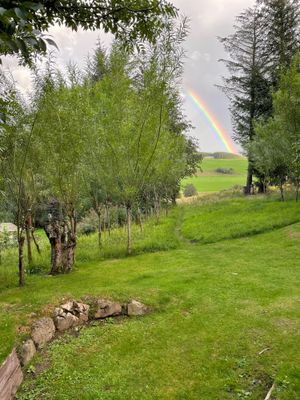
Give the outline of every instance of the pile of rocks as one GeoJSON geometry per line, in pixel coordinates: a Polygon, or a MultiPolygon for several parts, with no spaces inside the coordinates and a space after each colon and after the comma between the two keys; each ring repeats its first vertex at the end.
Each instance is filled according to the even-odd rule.
{"type": "Polygon", "coordinates": [[[140,316],[148,313],[148,308],[143,304],[133,299],[129,303],[123,304],[105,299],[97,299],[90,305],[72,300],[56,308],[55,307],[53,318],[45,317],[35,321],[31,328],[31,338],[24,342],[20,347],[19,352],[21,364],[25,365],[29,363],[37,350],[41,349],[54,337],[56,332],[63,332],[81,325],[93,320],[115,317],[123,315],[132,316],[140,316]]]}

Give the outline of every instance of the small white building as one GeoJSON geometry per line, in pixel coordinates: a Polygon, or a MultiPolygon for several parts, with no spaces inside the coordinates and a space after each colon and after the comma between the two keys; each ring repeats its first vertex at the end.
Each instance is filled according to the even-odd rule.
{"type": "Polygon", "coordinates": [[[17,233],[17,226],[12,223],[0,223],[0,233],[7,233],[11,235],[17,233]]]}
{"type": "Polygon", "coordinates": [[[15,245],[16,244],[17,236],[17,226],[12,223],[0,223],[0,248],[3,249],[3,247],[15,245]]]}

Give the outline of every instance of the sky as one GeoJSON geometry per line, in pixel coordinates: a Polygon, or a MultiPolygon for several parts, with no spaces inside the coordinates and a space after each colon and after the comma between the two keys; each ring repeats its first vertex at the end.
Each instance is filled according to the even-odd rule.
{"type": "MultiPolygon", "coordinates": [[[[234,146],[231,141],[232,131],[228,99],[216,86],[222,82],[222,76],[227,74],[226,67],[217,60],[227,57],[222,46],[218,41],[217,36],[223,37],[232,33],[235,17],[245,9],[253,5],[254,0],[172,0],[173,4],[179,9],[181,13],[189,18],[190,31],[185,44],[186,56],[182,88],[183,102],[186,115],[194,128],[189,134],[197,139],[201,150],[209,152],[218,151],[227,151],[226,147],[207,118],[207,112],[214,116],[215,121],[222,132],[230,136],[226,143],[234,146]],[[195,103],[189,94],[192,89],[195,96],[200,96],[202,103],[206,109],[206,115],[195,103]]],[[[111,43],[112,37],[99,31],[94,32],[82,31],[74,32],[64,27],[51,27],[50,33],[58,46],[57,63],[63,67],[66,63],[74,62],[83,68],[88,54],[92,52],[98,39],[107,47],[111,43]]],[[[8,57],[4,62],[4,66],[12,71],[14,77],[21,88],[26,89],[30,87],[30,72],[17,64],[16,60],[8,57]]],[[[237,151],[241,150],[238,145],[234,145],[237,151]]]]}

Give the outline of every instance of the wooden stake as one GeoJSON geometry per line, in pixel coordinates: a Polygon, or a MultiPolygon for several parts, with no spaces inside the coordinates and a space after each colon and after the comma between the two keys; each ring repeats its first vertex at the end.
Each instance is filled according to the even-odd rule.
{"type": "Polygon", "coordinates": [[[264,400],[270,400],[271,398],[272,392],[274,391],[275,387],[275,383],[273,383],[273,384],[264,400]]]}

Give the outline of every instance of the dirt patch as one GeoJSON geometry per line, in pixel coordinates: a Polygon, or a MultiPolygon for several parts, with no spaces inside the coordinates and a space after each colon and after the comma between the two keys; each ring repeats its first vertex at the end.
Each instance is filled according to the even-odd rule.
{"type": "Polygon", "coordinates": [[[282,318],[277,318],[273,320],[273,325],[285,334],[294,334],[298,333],[300,329],[299,322],[296,320],[284,317],[280,317],[282,318]]]}

